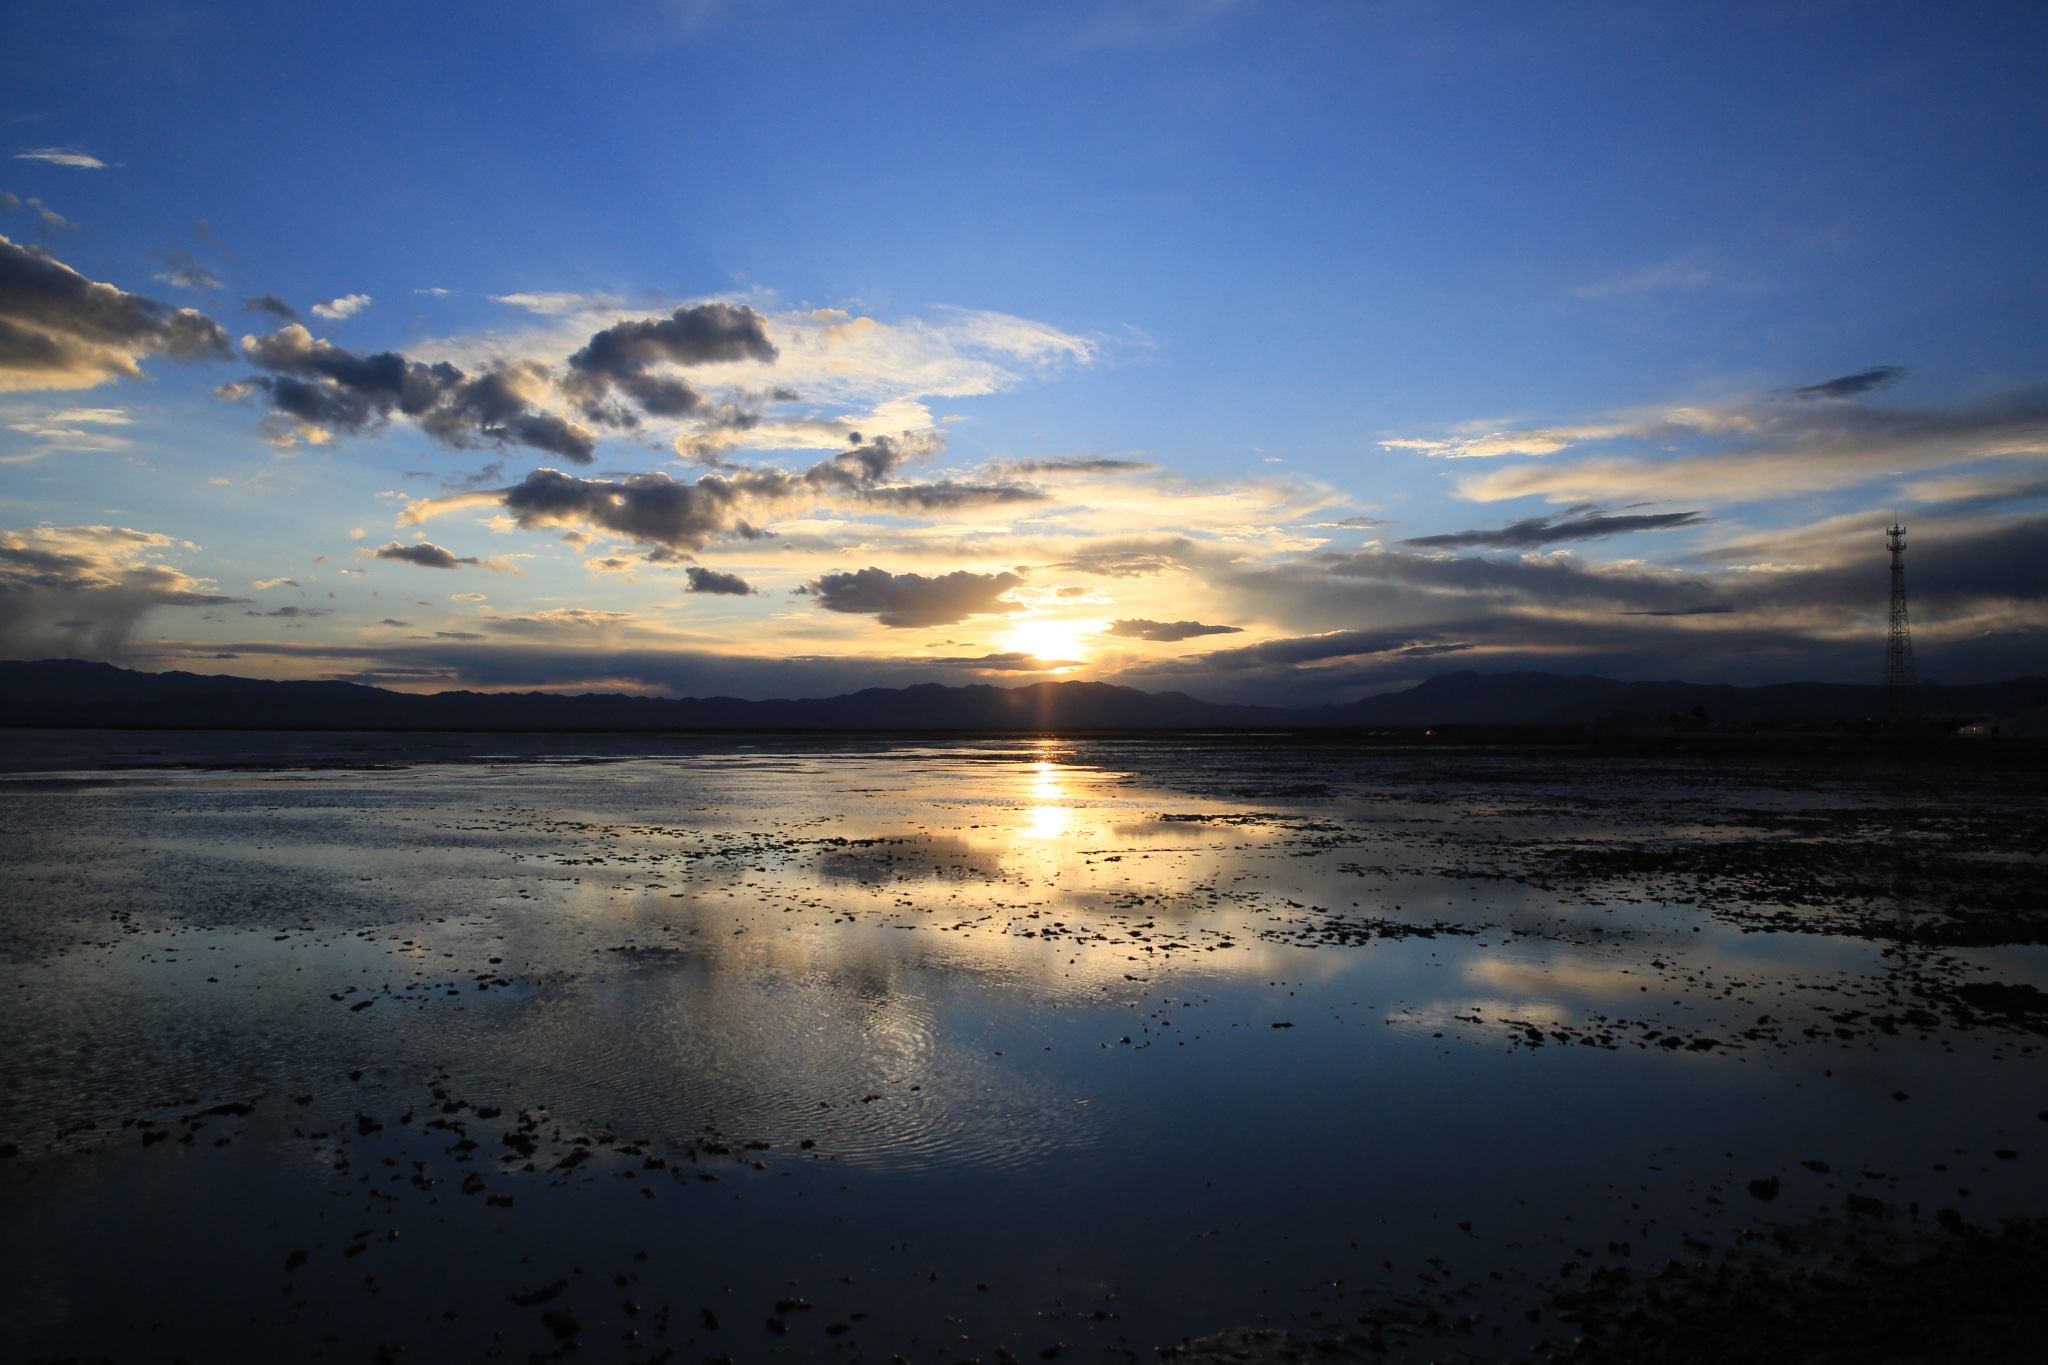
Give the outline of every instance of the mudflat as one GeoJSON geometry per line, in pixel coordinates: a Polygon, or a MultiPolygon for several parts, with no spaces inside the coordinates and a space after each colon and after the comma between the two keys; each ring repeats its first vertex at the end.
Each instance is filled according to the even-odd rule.
{"type": "Polygon", "coordinates": [[[1266,738],[980,740],[9,733],[0,761],[0,1353],[17,1360],[730,1360],[1297,1359],[1690,1359],[1675,1342],[1721,1339],[1760,1358],[1819,1359],[1877,1304],[1923,1307],[1931,1359],[1965,1338],[1988,1361],[2041,1345],[2039,1229],[2047,1209],[2048,765],[2018,748],[1418,749],[1266,738]],[[2005,1297],[1942,1310],[1968,1286],[2005,1297]]]}

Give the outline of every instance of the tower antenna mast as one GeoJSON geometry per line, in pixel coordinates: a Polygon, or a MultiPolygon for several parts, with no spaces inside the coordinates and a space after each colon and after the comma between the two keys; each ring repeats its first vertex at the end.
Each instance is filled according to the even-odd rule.
{"type": "Polygon", "coordinates": [[[1912,692],[1917,682],[1908,611],[1903,556],[1906,546],[1906,529],[1896,521],[1885,533],[1890,554],[1890,609],[1884,681],[1888,714],[1893,718],[1903,718],[1912,708],[1912,692]]]}

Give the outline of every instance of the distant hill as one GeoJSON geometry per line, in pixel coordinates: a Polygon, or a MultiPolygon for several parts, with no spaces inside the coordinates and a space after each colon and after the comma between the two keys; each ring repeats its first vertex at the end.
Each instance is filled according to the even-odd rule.
{"type": "MultiPolygon", "coordinates": [[[[1741,727],[1847,723],[1882,713],[1884,693],[1876,686],[1797,683],[1752,688],[1678,682],[1641,682],[1530,672],[1444,674],[1407,690],[1339,706],[1292,708],[1209,703],[1180,693],[1158,693],[1094,682],[1041,682],[1017,687],[924,685],[811,699],[661,698],[598,694],[444,692],[423,696],[344,682],[267,680],[183,672],[147,673],[76,660],[0,661],[0,725],[93,728],[421,730],[1140,730],[1541,726],[1578,727],[1631,719],[1654,724],[1673,714],[1696,717],[1690,724],[1741,727]]],[[[2048,699],[2048,678],[2022,678],[1988,685],[1922,688],[1925,714],[1954,718],[2010,714],[2048,699]]]]}
{"type": "MultiPolygon", "coordinates": [[[[1411,689],[1328,709],[1334,723],[1364,726],[1467,725],[1587,725],[1630,714],[1648,722],[1701,709],[1710,725],[1737,726],[1840,723],[1883,715],[1886,700],[1882,686],[1801,682],[1749,687],[1681,682],[1626,682],[1589,675],[1569,676],[1537,672],[1482,674],[1468,671],[1439,675],[1411,689]]],[[[2028,677],[1987,684],[1919,688],[1919,713],[1948,718],[2011,713],[2048,699],[2048,678],[2028,677]]]]}

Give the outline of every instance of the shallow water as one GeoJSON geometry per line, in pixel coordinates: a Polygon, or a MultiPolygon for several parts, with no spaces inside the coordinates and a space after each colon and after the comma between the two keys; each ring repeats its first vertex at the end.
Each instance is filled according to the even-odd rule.
{"type": "Polygon", "coordinates": [[[1987,758],[1395,750],[1258,741],[681,741],[571,737],[14,735],[0,743],[0,1143],[0,1342],[9,1358],[370,1359],[817,1357],[935,1360],[1124,1356],[1231,1326],[1280,1326],[1344,1352],[1422,1359],[1541,1357],[1582,1330],[1557,1316],[1558,1292],[1775,1238],[1786,1260],[1906,1253],[1941,1237],[1937,1209],[1979,1224],[2048,1210],[2040,1017],[2022,988],[2048,986],[2038,861],[2048,786],[2031,765],[1987,758]]]}

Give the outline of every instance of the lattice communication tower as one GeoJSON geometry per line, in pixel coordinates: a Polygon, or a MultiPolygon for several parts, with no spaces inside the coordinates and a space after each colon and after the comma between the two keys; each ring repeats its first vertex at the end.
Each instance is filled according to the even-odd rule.
{"type": "Polygon", "coordinates": [[[1907,715],[1912,708],[1912,694],[1917,682],[1908,611],[1903,556],[1906,546],[1906,529],[1896,522],[1886,532],[1890,561],[1890,611],[1884,683],[1889,714],[1895,717],[1907,715]]]}

